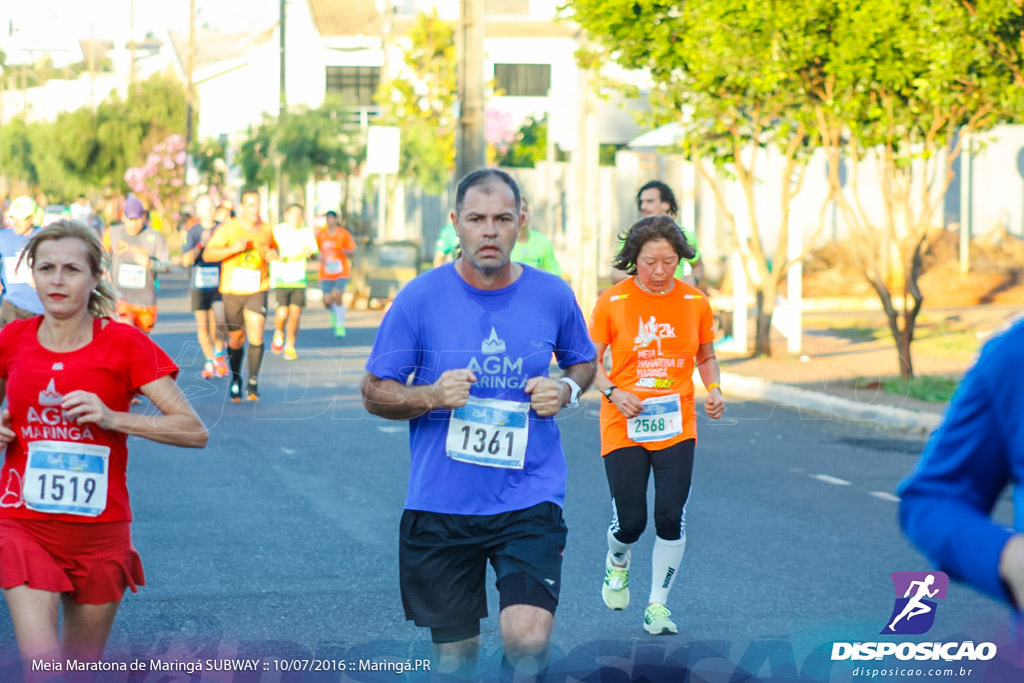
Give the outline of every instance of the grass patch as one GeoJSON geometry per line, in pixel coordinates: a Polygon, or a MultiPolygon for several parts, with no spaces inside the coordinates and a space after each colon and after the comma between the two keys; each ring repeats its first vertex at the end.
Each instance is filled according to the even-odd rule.
{"type": "MultiPolygon", "coordinates": [[[[842,320],[844,321],[823,321],[825,328],[831,334],[855,343],[875,341],[890,336],[887,326],[874,324],[860,320],[854,321],[842,320]]],[[[808,321],[807,327],[815,326],[820,323],[808,321]]]]}
{"type": "Polygon", "coordinates": [[[944,403],[950,400],[960,380],[942,376],[921,375],[910,379],[901,377],[885,379],[881,381],[882,389],[887,393],[909,397],[929,402],[944,403]]]}
{"type": "Polygon", "coordinates": [[[958,329],[941,324],[931,328],[924,328],[913,342],[912,349],[937,355],[974,355],[983,343],[975,330],[958,329]]]}
{"type": "MultiPolygon", "coordinates": [[[[968,358],[976,354],[984,342],[984,338],[979,337],[978,330],[967,324],[919,316],[912,350],[940,357],[968,358]]],[[[844,320],[820,320],[808,319],[804,326],[809,328],[826,329],[830,334],[854,343],[863,343],[881,340],[893,342],[890,330],[884,322],[875,322],[862,319],[844,320]]]]}

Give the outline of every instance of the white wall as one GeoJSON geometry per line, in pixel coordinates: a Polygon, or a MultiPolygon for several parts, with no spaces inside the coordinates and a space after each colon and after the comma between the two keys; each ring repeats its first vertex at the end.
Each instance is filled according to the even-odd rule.
{"type": "Polygon", "coordinates": [[[243,63],[237,68],[196,83],[197,100],[199,109],[199,123],[197,133],[200,139],[225,135],[232,136],[246,132],[249,126],[261,122],[263,113],[278,114],[279,84],[278,54],[276,41],[270,41],[262,46],[250,56],[250,61],[243,63]]]}
{"type": "MultiPolygon", "coordinates": [[[[1003,125],[988,134],[976,136],[975,151],[969,158],[966,154],[960,158],[959,168],[965,170],[969,162],[974,197],[968,206],[958,206],[962,220],[968,220],[973,236],[983,236],[996,229],[1005,229],[1012,235],[1024,238],[1024,179],[1021,174],[1021,169],[1024,165],[1024,125],[1003,125]]],[[[958,185],[950,192],[961,190],[958,185]]]]}

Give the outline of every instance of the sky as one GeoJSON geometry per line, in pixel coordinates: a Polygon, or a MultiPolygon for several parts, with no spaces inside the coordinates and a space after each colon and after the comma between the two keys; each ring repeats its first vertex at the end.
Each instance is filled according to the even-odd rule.
{"type": "MultiPolygon", "coordinates": [[[[133,3],[137,38],[141,39],[146,33],[164,30],[187,30],[189,21],[189,0],[28,0],[0,0],[0,50],[6,44],[26,37],[34,42],[56,43],[84,39],[126,41],[129,35],[131,8],[133,3]]],[[[198,28],[204,25],[223,30],[239,32],[264,28],[276,22],[278,15],[278,0],[196,0],[198,28]]]]}

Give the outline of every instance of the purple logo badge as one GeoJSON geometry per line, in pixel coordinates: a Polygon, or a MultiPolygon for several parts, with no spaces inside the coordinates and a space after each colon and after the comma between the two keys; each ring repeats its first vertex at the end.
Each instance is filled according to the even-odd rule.
{"type": "Polygon", "coordinates": [[[887,625],[880,634],[916,635],[925,633],[933,626],[937,604],[935,600],[945,600],[950,578],[945,573],[936,571],[923,572],[899,571],[890,574],[896,595],[895,604],[887,625]]]}

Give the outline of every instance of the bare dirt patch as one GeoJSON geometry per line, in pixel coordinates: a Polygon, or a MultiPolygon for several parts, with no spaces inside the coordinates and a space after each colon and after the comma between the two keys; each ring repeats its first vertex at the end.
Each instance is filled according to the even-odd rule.
{"type": "MultiPolygon", "coordinates": [[[[919,281],[926,308],[974,306],[988,304],[1024,306],[1024,240],[1005,233],[990,235],[985,239],[972,241],[970,253],[970,269],[967,275],[961,275],[959,259],[959,237],[954,231],[938,230],[929,236],[922,255],[923,273],[919,281]]],[[[877,297],[875,293],[849,256],[850,245],[842,243],[832,243],[812,252],[805,263],[803,286],[804,296],[809,298],[836,297],[877,297]]]]}

